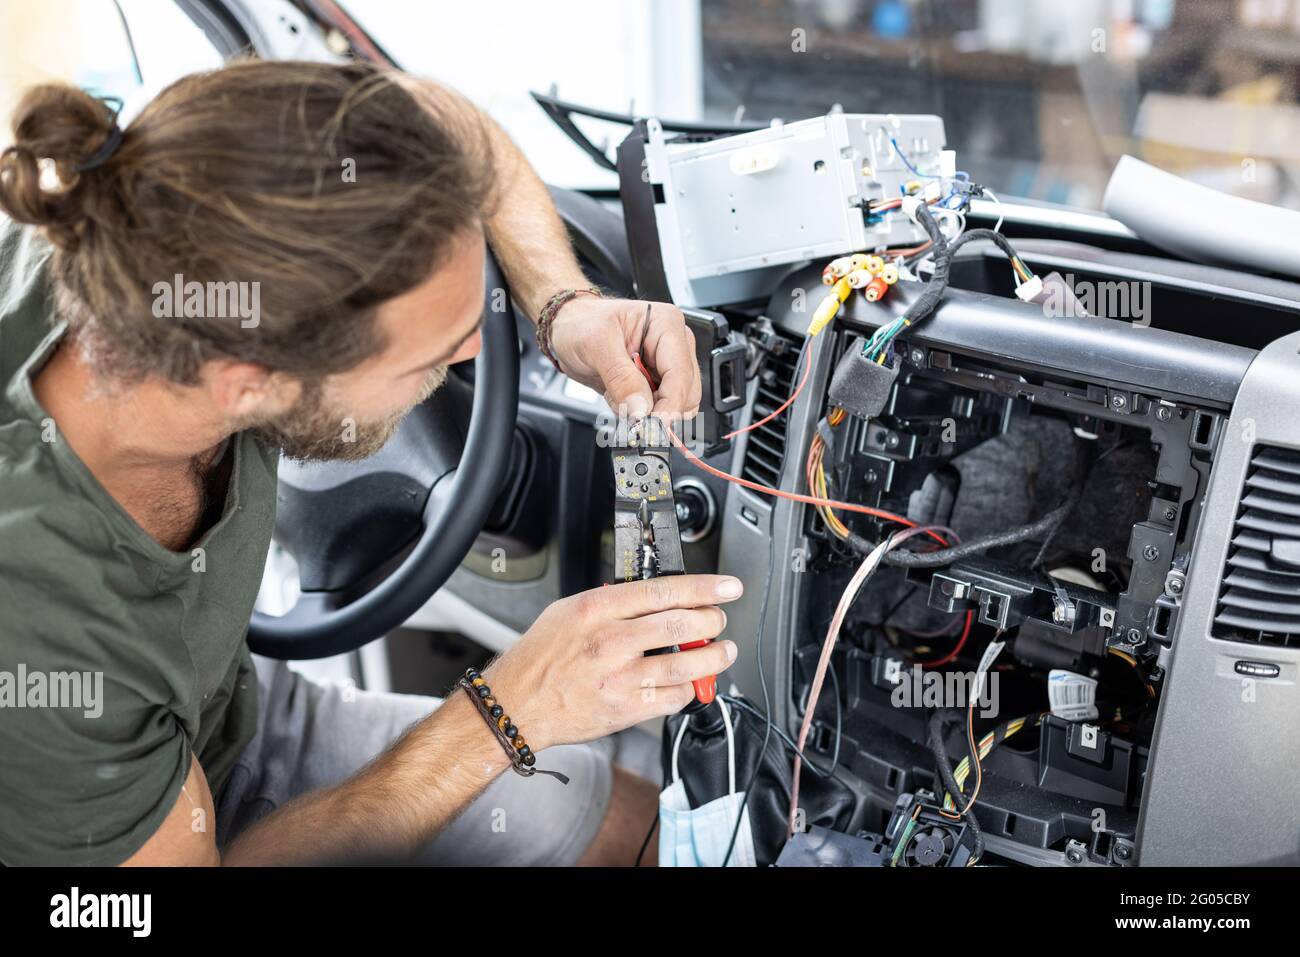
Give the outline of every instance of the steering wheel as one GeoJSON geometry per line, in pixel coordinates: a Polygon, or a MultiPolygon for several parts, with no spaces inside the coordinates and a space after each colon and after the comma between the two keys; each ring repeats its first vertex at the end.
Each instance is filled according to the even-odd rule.
{"type": "Polygon", "coordinates": [[[453,370],[443,387],[409,414],[380,453],[360,462],[297,463],[283,458],[278,467],[276,541],[297,562],[300,586],[298,602],[279,618],[255,610],[247,633],[252,652],[281,660],[320,658],[350,651],[399,627],[445,583],[467,554],[491,512],[509,469],[518,408],[519,342],[514,310],[492,310],[493,290],[506,288],[501,271],[489,252],[486,268],[487,297],[482,323],[482,349],[474,364],[471,384],[453,370]]]}

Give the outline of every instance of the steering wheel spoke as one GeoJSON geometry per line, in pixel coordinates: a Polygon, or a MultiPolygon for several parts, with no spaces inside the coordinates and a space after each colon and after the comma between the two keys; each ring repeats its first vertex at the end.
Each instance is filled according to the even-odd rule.
{"type": "Polygon", "coordinates": [[[492,310],[492,291],[505,286],[500,270],[489,255],[481,353],[475,361],[473,385],[449,377],[446,387],[409,415],[387,446],[370,459],[353,463],[281,463],[276,540],[296,560],[302,589],[297,605],[279,618],[255,610],[247,634],[253,652],[282,660],[319,658],[350,651],[400,626],[438,590],[466,556],[491,511],[508,470],[518,409],[519,341],[513,312],[492,310]],[[407,553],[386,577],[366,588],[382,569],[396,561],[405,549],[407,553]],[[467,429],[456,413],[468,403],[471,407],[467,429]],[[363,591],[349,602],[342,596],[363,591]]]}

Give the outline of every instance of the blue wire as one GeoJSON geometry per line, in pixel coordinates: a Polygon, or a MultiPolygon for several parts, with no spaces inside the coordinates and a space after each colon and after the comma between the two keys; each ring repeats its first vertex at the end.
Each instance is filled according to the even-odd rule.
{"type": "MultiPolygon", "coordinates": [[[[924,174],[917,169],[903,152],[897,143],[895,138],[891,137],[890,141],[896,153],[908,169],[917,176],[933,179],[943,179],[944,177],[938,175],[928,174],[924,174]]],[[[955,178],[970,182],[970,177],[968,172],[959,170],[955,174],[955,178]]]]}
{"type": "Polygon", "coordinates": [[[895,138],[891,137],[890,141],[896,153],[908,169],[917,176],[925,178],[936,179],[942,179],[942,177],[930,174],[924,174],[917,169],[903,152],[897,143],[895,138]]]}

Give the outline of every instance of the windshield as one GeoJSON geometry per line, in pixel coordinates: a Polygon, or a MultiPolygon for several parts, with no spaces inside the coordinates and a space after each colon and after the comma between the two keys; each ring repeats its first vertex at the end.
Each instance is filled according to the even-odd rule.
{"type": "MultiPolygon", "coordinates": [[[[555,86],[561,98],[599,108],[683,120],[796,120],[823,113],[837,104],[849,112],[934,113],[944,117],[948,143],[973,178],[1005,195],[1097,209],[1117,157],[1127,152],[1218,190],[1300,209],[1300,3],[1235,0],[669,0],[624,3],[574,2],[557,7],[498,0],[486,19],[474,5],[412,5],[391,0],[368,0],[350,8],[404,66],[459,87],[502,121],[552,183],[577,187],[613,187],[616,181],[550,126],[526,92],[555,86]]],[[[585,119],[578,124],[598,144],[616,145],[622,130],[585,119]]]]}

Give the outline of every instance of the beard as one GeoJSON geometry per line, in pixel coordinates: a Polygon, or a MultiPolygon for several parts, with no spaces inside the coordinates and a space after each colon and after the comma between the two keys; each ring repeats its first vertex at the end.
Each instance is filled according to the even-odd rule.
{"type": "Polygon", "coordinates": [[[284,456],[299,461],[357,461],[374,455],[386,444],[410,410],[430,397],[447,380],[448,366],[438,366],[429,373],[416,399],[399,411],[377,421],[359,422],[345,410],[334,405],[326,396],[320,379],[304,382],[301,395],[291,408],[273,419],[249,424],[248,428],[269,445],[279,448],[284,456]]]}

